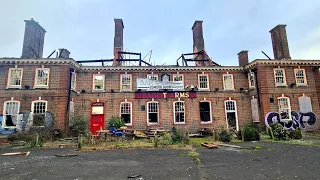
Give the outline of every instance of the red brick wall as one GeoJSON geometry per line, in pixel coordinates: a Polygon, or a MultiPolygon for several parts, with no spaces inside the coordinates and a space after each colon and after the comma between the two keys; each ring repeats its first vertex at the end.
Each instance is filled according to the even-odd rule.
{"type": "Polygon", "coordinates": [[[27,112],[31,111],[31,104],[33,100],[38,100],[40,96],[42,100],[48,101],[48,111],[52,113],[55,118],[56,123],[56,127],[61,128],[65,128],[65,120],[67,101],[69,78],[69,65],[44,65],[44,68],[50,68],[49,79],[49,89],[33,89],[34,85],[36,68],[40,68],[43,66],[35,65],[18,65],[18,68],[23,68],[22,89],[6,89],[8,76],[8,72],[9,68],[14,68],[14,65],[0,65],[0,111],[2,115],[3,109],[4,101],[7,101],[14,97],[14,99],[20,101],[20,112],[27,112]],[[25,86],[29,86],[31,88],[26,90],[25,86]]]}

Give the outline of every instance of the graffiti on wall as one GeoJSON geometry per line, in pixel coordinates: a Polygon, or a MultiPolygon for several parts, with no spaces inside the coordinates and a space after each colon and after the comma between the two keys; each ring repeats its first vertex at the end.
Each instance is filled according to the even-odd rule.
{"type": "Polygon", "coordinates": [[[284,129],[290,130],[295,130],[298,128],[302,129],[306,129],[307,126],[311,126],[314,125],[317,119],[315,114],[312,112],[303,113],[301,112],[291,111],[291,113],[292,121],[286,121],[288,122],[281,121],[280,116],[278,112],[270,112],[266,115],[265,119],[265,123],[268,128],[270,128],[270,125],[274,123],[278,123],[284,127],[284,129]]]}

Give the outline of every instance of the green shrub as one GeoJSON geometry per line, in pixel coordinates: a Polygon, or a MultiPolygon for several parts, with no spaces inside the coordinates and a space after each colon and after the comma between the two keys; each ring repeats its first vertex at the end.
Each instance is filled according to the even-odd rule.
{"type": "Polygon", "coordinates": [[[243,131],[245,132],[243,132],[244,136],[244,141],[258,141],[260,140],[260,136],[258,127],[254,124],[248,124],[244,127],[243,131]]]}
{"type": "MultiPolygon", "coordinates": [[[[271,124],[270,126],[272,129],[272,130],[275,140],[289,140],[290,138],[289,139],[289,134],[287,130],[284,129],[282,125],[278,123],[273,123],[275,124],[271,124]]],[[[272,139],[272,137],[271,132],[269,130],[269,134],[272,139]]]]}
{"type": "Polygon", "coordinates": [[[188,135],[184,133],[183,133],[180,131],[175,127],[173,127],[172,130],[171,136],[173,144],[183,143],[184,144],[189,144],[190,140],[188,135]]]}
{"type": "Polygon", "coordinates": [[[78,116],[75,116],[71,119],[72,125],[70,129],[71,130],[71,134],[76,137],[77,136],[79,136],[81,134],[85,134],[87,132],[88,128],[88,119],[82,116],[76,115],[78,116]]]}
{"type": "Polygon", "coordinates": [[[113,126],[118,129],[119,128],[123,126],[125,126],[125,124],[123,120],[122,121],[119,117],[115,117],[113,116],[109,119],[108,124],[108,129],[112,126],[113,126]]]}
{"type": "Polygon", "coordinates": [[[232,139],[232,133],[229,132],[223,129],[219,134],[219,141],[226,142],[230,142],[232,139]]]}
{"type": "Polygon", "coordinates": [[[301,130],[302,129],[298,128],[295,130],[288,131],[289,135],[288,133],[289,137],[289,138],[294,139],[302,139],[302,135],[301,130]]]}
{"type": "Polygon", "coordinates": [[[159,144],[164,145],[169,145],[173,144],[173,142],[171,134],[167,132],[165,132],[159,139],[159,144]]]}

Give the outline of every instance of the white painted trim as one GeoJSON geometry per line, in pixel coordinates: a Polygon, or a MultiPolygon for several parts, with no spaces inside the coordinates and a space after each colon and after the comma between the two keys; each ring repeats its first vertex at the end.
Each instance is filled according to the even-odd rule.
{"type": "Polygon", "coordinates": [[[71,85],[71,90],[76,90],[76,84],[77,74],[74,72],[72,72],[71,75],[72,76],[71,79],[71,83],[70,81],[71,85]],[[74,77],[74,87],[72,87],[72,81],[72,77],[74,77]]]}
{"type": "Polygon", "coordinates": [[[200,118],[200,124],[211,124],[212,122],[212,108],[211,101],[209,101],[204,98],[204,100],[200,101],[199,104],[199,116],[200,114],[200,103],[205,102],[209,102],[210,110],[210,114],[209,112],[210,116],[210,121],[206,122],[201,121],[201,115],[200,118]]]}
{"type": "Polygon", "coordinates": [[[291,109],[290,98],[289,97],[285,97],[282,93],[282,96],[277,98],[278,108],[278,110],[279,116],[281,112],[280,111],[279,100],[282,99],[287,99],[288,103],[289,115],[289,119],[281,119],[281,115],[280,117],[280,121],[286,122],[287,121],[291,121],[292,120],[291,109]]]}
{"type": "Polygon", "coordinates": [[[129,102],[125,100],[125,102],[120,102],[120,109],[119,114],[120,112],[120,119],[121,117],[121,113],[122,115],[121,110],[121,106],[122,104],[126,104],[126,103],[130,104],[130,123],[125,123],[125,125],[130,126],[132,126],[132,120],[133,122],[132,116],[132,112],[133,114],[132,109],[132,102],[129,102]]]}
{"type": "Polygon", "coordinates": [[[156,125],[160,123],[159,114],[160,114],[159,110],[160,112],[159,103],[160,102],[156,101],[152,100],[152,101],[147,102],[147,125],[156,125]],[[151,122],[150,124],[149,119],[149,103],[157,103],[157,110],[158,122],[157,123],[153,123],[151,122]]]}
{"type": "Polygon", "coordinates": [[[235,100],[226,100],[224,101],[225,111],[225,115],[227,127],[228,130],[229,128],[227,116],[227,113],[230,112],[235,112],[236,120],[236,130],[239,131],[238,114],[237,116],[237,105],[235,100]],[[229,110],[227,112],[226,107],[226,102],[227,102],[230,101],[234,102],[235,108],[235,110],[231,110],[233,111],[229,110]]]}
{"type": "Polygon", "coordinates": [[[275,68],[273,69],[274,73],[274,77],[275,87],[287,87],[286,76],[285,69],[283,68],[275,68]],[[282,84],[277,83],[276,80],[276,70],[282,70],[283,72],[284,83],[282,84]]]}
{"type": "Polygon", "coordinates": [[[307,82],[306,73],[305,69],[299,69],[301,68],[297,69],[294,69],[294,73],[296,85],[297,87],[302,86],[307,86],[307,82]],[[297,80],[296,71],[299,71],[302,70],[304,75],[304,82],[306,83],[298,83],[297,80]]]}
{"type": "Polygon", "coordinates": [[[12,100],[8,101],[5,101],[3,107],[3,115],[2,124],[2,128],[16,128],[16,126],[8,126],[4,125],[7,123],[5,123],[6,119],[6,114],[5,110],[6,110],[7,103],[14,102],[19,104],[18,107],[18,115],[20,112],[20,101],[12,100]]]}
{"type": "MultiPolygon", "coordinates": [[[[34,117],[34,104],[40,102],[45,102],[46,104],[45,108],[45,112],[47,112],[48,102],[49,101],[41,100],[34,100],[36,101],[32,101],[31,104],[31,111],[32,119],[34,119],[33,115],[34,117]]],[[[38,126],[41,127],[45,127],[43,126],[38,126]]],[[[33,122],[32,123],[33,125],[33,122]]],[[[45,125],[45,122],[44,123],[45,125]]]]}
{"type": "Polygon", "coordinates": [[[120,92],[132,92],[132,83],[133,79],[132,78],[132,74],[120,74],[120,92]],[[122,81],[123,75],[131,77],[130,78],[130,89],[122,89],[122,81]]]}
{"type": "Polygon", "coordinates": [[[249,72],[248,75],[248,79],[249,89],[255,89],[256,83],[256,78],[254,72],[249,72]],[[250,78],[252,74],[253,80],[253,86],[251,83],[250,78]]]}
{"type": "Polygon", "coordinates": [[[227,71],[227,74],[223,74],[222,79],[223,77],[223,86],[224,90],[235,90],[234,87],[234,85],[233,74],[229,74],[227,71]],[[224,76],[225,78],[226,76],[230,76],[232,81],[232,88],[230,89],[226,89],[225,84],[224,76]]]}
{"type": "Polygon", "coordinates": [[[49,88],[50,76],[50,68],[36,68],[35,78],[34,81],[35,79],[34,84],[34,89],[39,88],[49,88]],[[37,84],[38,70],[48,70],[48,74],[47,85],[39,85],[37,84]]]}
{"type": "Polygon", "coordinates": [[[92,89],[93,92],[102,92],[103,91],[104,93],[105,89],[105,74],[93,74],[92,89]],[[95,76],[102,76],[103,78],[103,86],[101,90],[99,89],[95,89],[95,76]]]}
{"type": "Polygon", "coordinates": [[[176,101],[174,101],[173,104],[173,110],[174,124],[186,124],[186,115],[185,110],[186,112],[185,102],[180,100],[176,101]],[[184,110],[183,114],[184,112],[184,122],[176,122],[176,118],[175,113],[176,113],[175,108],[175,103],[177,103],[178,102],[183,102],[184,110]]]}
{"type": "Polygon", "coordinates": [[[11,88],[15,88],[20,89],[22,88],[22,82],[23,72],[23,68],[9,68],[8,73],[7,83],[7,87],[6,87],[7,89],[11,88]],[[14,70],[21,70],[20,83],[20,85],[10,85],[11,77],[11,71],[14,70]]]}
{"type": "Polygon", "coordinates": [[[210,91],[210,85],[209,80],[210,82],[209,78],[209,75],[208,74],[204,74],[204,72],[201,73],[203,74],[198,74],[198,90],[201,91],[210,91]],[[200,88],[200,76],[206,76],[207,78],[207,88],[200,88]]]}

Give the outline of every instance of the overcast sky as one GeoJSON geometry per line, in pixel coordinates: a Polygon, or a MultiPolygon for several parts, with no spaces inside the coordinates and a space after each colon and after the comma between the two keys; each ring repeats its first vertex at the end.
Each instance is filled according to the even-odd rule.
{"type": "Polygon", "coordinates": [[[249,50],[250,61],[266,57],[261,53],[261,49],[273,58],[272,46],[269,30],[279,24],[287,24],[287,32],[290,51],[292,59],[320,59],[320,0],[200,0],[92,0],[1,0],[0,11],[0,57],[21,57],[25,22],[23,20],[33,18],[47,31],[45,38],[44,52],[43,57],[47,57],[54,49],[65,48],[71,52],[71,57],[77,60],[100,59],[108,59],[113,57],[114,18],[122,18],[124,23],[124,49],[133,52],[141,52],[143,56],[153,49],[151,63],[162,64],[175,64],[176,59],[183,53],[192,52],[192,33],[191,28],[195,20],[204,20],[203,25],[205,44],[205,48],[209,56],[216,62],[223,65],[238,65],[236,54],[242,50],[249,50]]]}

